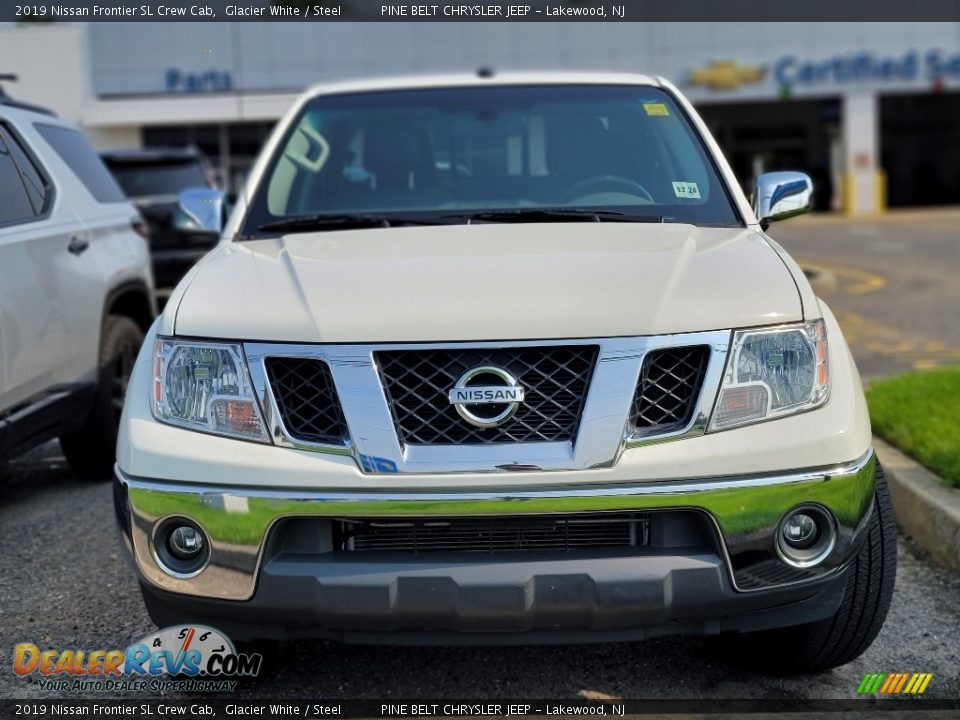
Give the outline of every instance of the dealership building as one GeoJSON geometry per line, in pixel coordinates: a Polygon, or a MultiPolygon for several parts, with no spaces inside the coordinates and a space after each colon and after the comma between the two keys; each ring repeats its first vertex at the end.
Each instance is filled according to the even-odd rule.
{"type": "Polygon", "coordinates": [[[17,73],[21,81],[9,90],[24,100],[43,104],[79,123],[97,147],[197,145],[211,158],[226,183],[234,188],[249,168],[271,126],[304,87],[325,81],[393,74],[523,69],[584,69],[638,72],[666,76],[695,102],[746,187],[759,172],[778,169],[805,169],[815,180],[818,207],[867,216],[890,207],[960,204],[960,23],[340,23],[275,23],[87,23],[0,27],[0,73],[17,73]]]}

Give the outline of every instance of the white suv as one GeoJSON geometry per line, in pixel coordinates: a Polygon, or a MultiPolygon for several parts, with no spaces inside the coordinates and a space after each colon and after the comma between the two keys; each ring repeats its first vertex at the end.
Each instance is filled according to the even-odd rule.
{"type": "Polygon", "coordinates": [[[856,369],[835,319],[785,251],[763,233],[769,222],[807,211],[813,187],[799,172],[764,175],[752,207],[696,111],[667,81],[637,76],[537,75],[383,80],[309,91],[280,123],[262,154],[218,247],[189,273],[148,335],[131,380],[118,447],[118,513],[151,616],[160,624],[208,622],[239,638],[314,636],[361,642],[533,642],[627,640],[667,633],[735,634],[733,646],[771,670],[810,671],[845,663],[865,650],[883,624],[895,580],[895,534],[886,486],[873,454],[869,421],[856,369]]]}
{"type": "Polygon", "coordinates": [[[148,251],[139,216],[81,134],[74,127],[45,110],[13,101],[0,90],[0,460],[58,436],[69,465],[84,479],[110,479],[118,426],[126,384],[145,332],[153,321],[155,309],[148,251]]]}

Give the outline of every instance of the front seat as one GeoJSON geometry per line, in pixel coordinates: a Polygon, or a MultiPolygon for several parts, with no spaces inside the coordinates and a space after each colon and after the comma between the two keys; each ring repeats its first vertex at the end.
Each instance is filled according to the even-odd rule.
{"type": "Polygon", "coordinates": [[[421,194],[436,187],[436,171],[433,152],[425,132],[412,126],[391,124],[365,128],[363,155],[363,165],[372,176],[372,187],[377,195],[393,196],[414,193],[421,194]]]}

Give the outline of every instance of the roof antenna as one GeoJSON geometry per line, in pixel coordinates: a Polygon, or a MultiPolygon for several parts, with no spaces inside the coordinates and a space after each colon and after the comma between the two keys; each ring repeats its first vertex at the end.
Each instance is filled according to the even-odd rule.
{"type": "Polygon", "coordinates": [[[488,79],[494,77],[495,73],[494,69],[489,66],[482,66],[477,69],[476,74],[479,78],[488,79]]]}
{"type": "MultiPolygon", "coordinates": [[[[56,113],[47,108],[16,100],[5,91],[2,85],[0,85],[0,103],[5,105],[51,116],[56,118],[56,113]]],[[[0,73],[0,82],[17,82],[18,76],[11,73],[0,73]]]]}
{"type": "MultiPolygon", "coordinates": [[[[18,82],[18,75],[11,73],[2,73],[0,76],[0,82],[18,82]]],[[[2,85],[0,85],[0,98],[8,97],[2,85]]]]}

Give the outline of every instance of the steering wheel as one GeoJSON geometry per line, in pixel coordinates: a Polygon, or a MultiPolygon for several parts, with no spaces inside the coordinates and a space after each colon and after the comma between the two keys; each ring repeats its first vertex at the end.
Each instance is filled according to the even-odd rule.
{"type": "Polygon", "coordinates": [[[641,197],[652,203],[656,203],[653,197],[642,185],[635,181],[621,176],[607,175],[593,177],[582,180],[567,189],[564,195],[565,202],[582,196],[604,192],[620,192],[641,197]]]}

